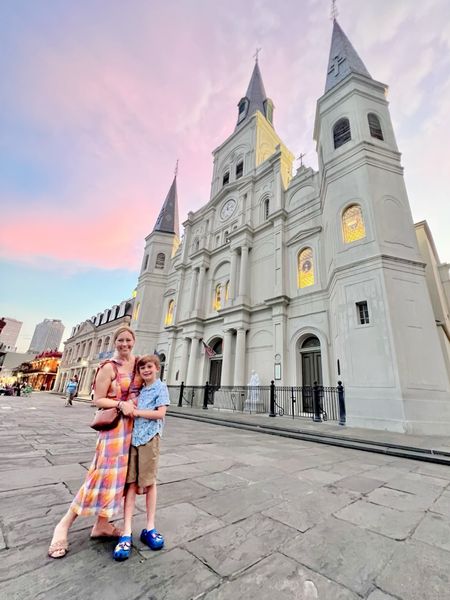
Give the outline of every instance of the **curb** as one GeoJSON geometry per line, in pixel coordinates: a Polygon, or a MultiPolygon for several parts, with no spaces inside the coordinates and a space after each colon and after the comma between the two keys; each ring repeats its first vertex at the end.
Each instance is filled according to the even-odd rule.
{"type": "Polygon", "coordinates": [[[169,410],[167,414],[173,417],[202,422],[228,427],[294,439],[369,452],[391,456],[450,466],[450,452],[427,449],[390,443],[379,442],[354,438],[346,438],[332,434],[318,433],[297,429],[283,428],[275,426],[246,423],[229,419],[221,419],[209,416],[195,415],[188,413],[169,410]]]}

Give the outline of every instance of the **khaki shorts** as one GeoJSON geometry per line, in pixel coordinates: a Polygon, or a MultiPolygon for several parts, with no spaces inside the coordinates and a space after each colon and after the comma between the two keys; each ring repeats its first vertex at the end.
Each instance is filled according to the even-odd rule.
{"type": "Polygon", "coordinates": [[[158,433],[147,444],[135,447],[131,445],[129,456],[128,469],[126,483],[137,483],[139,488],[145,488],[154,484],[156,480],[159,458],[160,437],[158,433]]]}

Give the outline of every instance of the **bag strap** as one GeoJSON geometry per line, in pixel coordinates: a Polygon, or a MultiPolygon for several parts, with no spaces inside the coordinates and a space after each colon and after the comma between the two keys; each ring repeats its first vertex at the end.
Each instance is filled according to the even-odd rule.
{"type": "Polygon", "coordinates": [[[99,364],[97,368],[91,388],[93,391],[97,377],[97,376],[101,368],[102,368],[108,363],[112,365],[114,372],[114,376],[112,380],[113,381],[117,379],[119,373],[118,370],[117,364],[113,361],[108,359],[99,364]]]}

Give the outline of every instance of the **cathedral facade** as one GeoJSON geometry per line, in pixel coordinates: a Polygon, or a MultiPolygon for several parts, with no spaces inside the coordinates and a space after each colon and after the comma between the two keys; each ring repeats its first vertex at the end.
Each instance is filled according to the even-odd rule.
{"type": "Polygon", "coordinates": [[[292,177],[293,156],[273,128],[273,102],[267,97],[257,61],[245,96],[239,102],[236,129],[215,151],[210,201],[198,211],[187,214],[182,243],[178,239],[177,189],[175,177],[153,232],[147,237],[131,325],[137,330],[137,353],[156,348],[165,358],[165,380],[170,384],[202,385],[207,381],[215,385],[246,385],[252,370],[257,371],[263,384],[310,385],[315,381],[332,386],[343,380],[350,424],[402,431],[445,432],[450,419],[448,289],[439,278],[447,307],[446,322],[437,325],[405,187],[399,153],[386,99],[386,86],[373,78],[335,19],[324,95],[318,100],[314,130],[319,166],[318,172],[302,165],[292,177]],[[215,356],[209,357],[204,346],[214,349],[215,356]]]}
{"type": "Polygon", "coordinates": [[[159,351],[164,363],[163,377],[168,384],[246,386],[254,369],[263,384],[302,386],[317,383],[334,387],[340,379],[345,387],[348,424],[404,432],[447,434],[450,423],[450,286],[448,265],[441,265],[426,222],[414,226],[403,177],[403,171],[386,98],[386,85],[374,80],[335,19],[324,93],[317,103],[314,133],[318,156],[318,171],[302,166],[292,175],[294,157],[277,134],[273,122],[273,104],[266,94],[257,61],[245,96],[239,102],[236,128],[215,151],[210,199],[202,208],[187,215],[182,241],[179,237],[176,175],[153,230],[147,237],[131,318],[137,336],[136,353],[159,351]]]}

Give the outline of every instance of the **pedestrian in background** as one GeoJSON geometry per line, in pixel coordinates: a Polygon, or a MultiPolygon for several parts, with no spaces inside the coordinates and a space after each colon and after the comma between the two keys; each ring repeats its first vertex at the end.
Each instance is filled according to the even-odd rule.
{"type": "Polygon", "coordinates": [[[75,397],[78,387],[78,383],[75,377],[71,377],[67,385],[66,390],[66,394],[67,400],[65,404],[65,406],[72,406],[73,404],[73,398],[75,397]]]}

